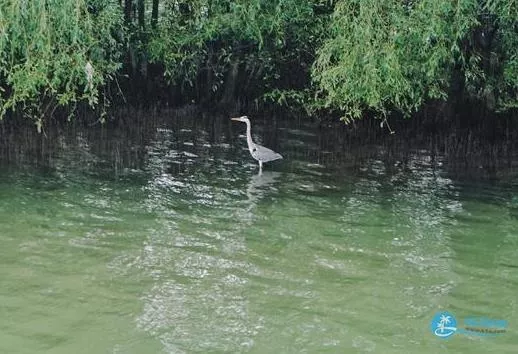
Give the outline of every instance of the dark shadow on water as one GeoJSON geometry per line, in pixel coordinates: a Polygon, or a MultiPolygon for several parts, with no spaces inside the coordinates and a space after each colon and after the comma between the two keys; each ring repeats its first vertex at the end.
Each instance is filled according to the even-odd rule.
{"type": "MultiPolygon", "coordinates": [[[[193,105],[178,109],[135,111],[125,108],[114,113],[114,122],[104,125],[96,124],[88,126],[73,123],[46,127],[45,134],[38,134],[32,126],[12,127],[0,124],[0,164],[1,168],[35,169],[52,174],[69,174],[76,170],[78,176],[114,179],[132,178],[147,173],[150,165],[173,175],[182,174],[194,175],[202,172],[217,175],[257,173],[257,165],[247,152],[243,126],[230,124],[229,116],[203,111],[193,105]]],[[[322,169],[336,177],[360,172],[369,161],[381,161],[387,171],[411,168],[417,157],[421,163],[447,171],[451,178],[482,180],[514,179],[518,166],[518,142],[512,139],[489,140],[471,133],[460,136],[458,132],[447,135],[407,136],[403,133],[390,134],[373,124],[371,133],[365,133],[340,123],[325,126],[307,120],[257,116],[252,118],[252,134],[255,141],[283,154],[284,160],[266,164],[263,172],[280,171],[298,173],[322,173],[322,169]]]]}

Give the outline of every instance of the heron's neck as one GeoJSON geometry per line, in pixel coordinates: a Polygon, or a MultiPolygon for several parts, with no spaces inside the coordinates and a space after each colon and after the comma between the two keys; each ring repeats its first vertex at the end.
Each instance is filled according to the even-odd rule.
{"type": "Polygon", "coordinates": [[[254,150],[253,149],[255,144],[254,143],[252,140],[251,133],[251,125],[249,121],[247,121],[246,124],[247,127],[246,132],[248,146],[250,151],[254,150]]]}

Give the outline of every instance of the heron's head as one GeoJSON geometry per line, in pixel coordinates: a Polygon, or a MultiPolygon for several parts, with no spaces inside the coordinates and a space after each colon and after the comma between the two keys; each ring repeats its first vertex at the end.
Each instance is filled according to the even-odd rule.
{"type": "Polygon", "coordinates": [[[239,117],[231,118],[231,120],[243,122],[249,122],[249,120],[247,116],[243,116],[239,117]]]}

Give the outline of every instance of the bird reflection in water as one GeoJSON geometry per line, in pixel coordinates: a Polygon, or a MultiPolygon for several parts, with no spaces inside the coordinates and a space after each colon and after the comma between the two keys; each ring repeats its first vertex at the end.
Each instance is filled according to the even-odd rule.
{"type": "Polygon", "coordinates": [[[278,172],[270,171],[261,172],[251,177],[246,190],[246,194],[248,199],[248,205],[245,209],[247,213],[250,213],[249,217],[253,217],[252,212],[253,209],[256,208],[260,201],[272,192],[276,191],[275,184],[279,179],[282,173],[278,172]]]}

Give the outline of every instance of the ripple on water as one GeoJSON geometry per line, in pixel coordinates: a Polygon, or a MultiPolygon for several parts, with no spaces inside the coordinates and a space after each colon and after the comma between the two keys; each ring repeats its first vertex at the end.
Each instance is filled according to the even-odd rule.
{"type": "MultiPolygon", "coordinates": [[[[0,170],[0,262],[1,296],[6,315],[0,327],[0,351],[9,353],[26,347],[28,352],[39,352],[44,348],[58,352],[78,352],[88,347],[91,352],[328,352],[436,353],[438,343],[429,333],[429,319],[437,310],[447,308],[460,316],[479,315],[511,320],[517,316],[517,218],[513,216],[513,189],[494,183],[462,183],[452,177],[445,165],[432,161],[429,151],[414,150],[389,162],[387,147],[374,148],[374,157],[324,148],[320,133],[281,129],[286,138],[279,147],[286,159],[266,166],[262,175],[257,174],[257,166],[242,141],[232,141],[226,129],[210,133],[191,118],[186,128],[168,119],[169,124],[149,129],[147,137],[90,139],[87,133],[60,140],[61,150],[53,151],[47,172],[25,165],[24,172],[0,170]]],[[[481,342],[489,352],[505,352],[514,345],[515,330],[510,328],[508,336],[489,341],[457,338],[446,346],[453,352],[478,352],[481,342]]],[[[270,136],[257,129],[257,140],[270,136]]]]}

